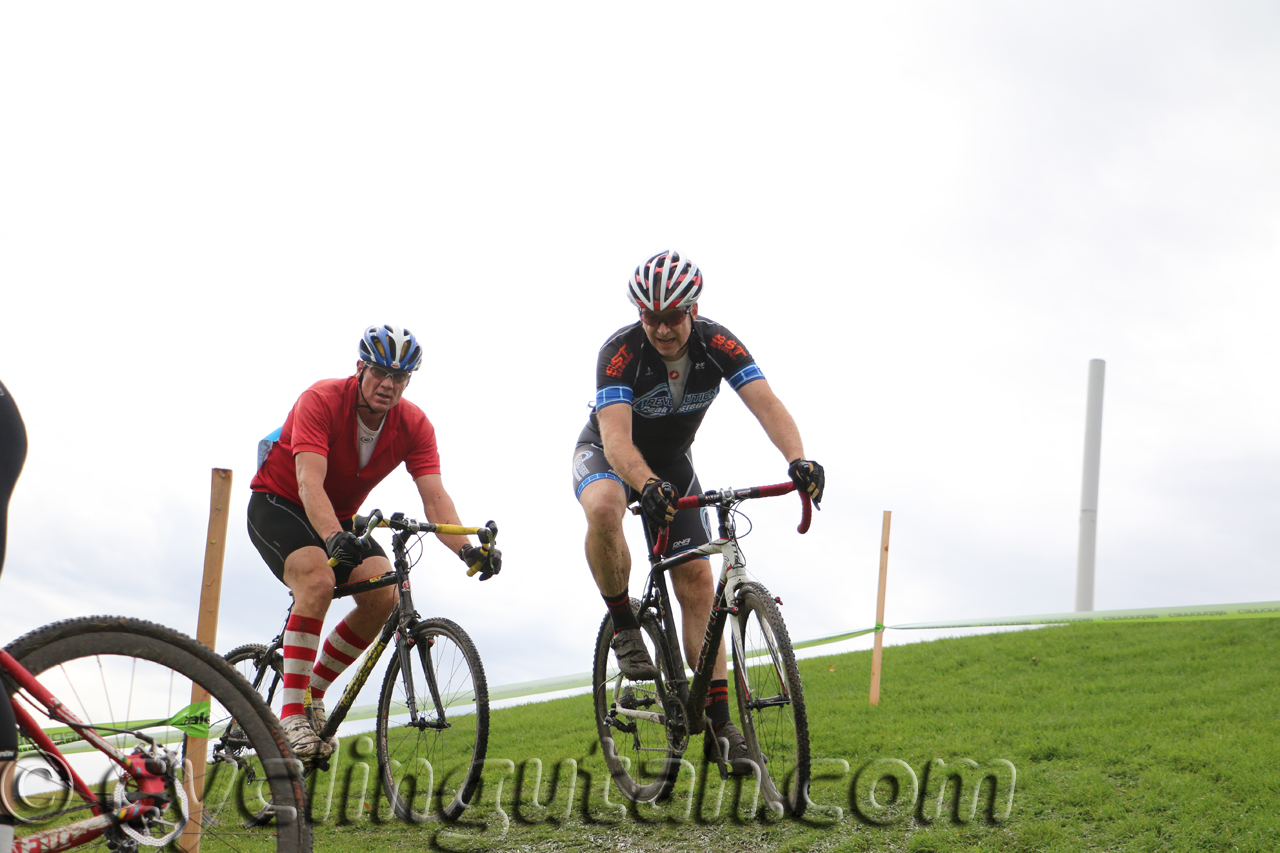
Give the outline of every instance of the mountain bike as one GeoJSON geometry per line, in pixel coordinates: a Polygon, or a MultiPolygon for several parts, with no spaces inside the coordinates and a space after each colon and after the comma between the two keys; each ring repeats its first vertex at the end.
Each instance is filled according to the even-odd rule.
{"type": "MultiPolygon", "coordinates": [[[[718,537],[705,545],[662,558],[667,546],[667,527],[656,532],[646,523],[651,569],[643,596],[631,601],[659,676],[653,681],[633,681],[622,675],[610,644],[614,634],[611,615],[604,618],[596,641],[592,679],[595,719],[607,766],[616,787],[629,800],[643,802],[665,799],[673,789],[689,740],[711,726],[703,711],[721,639],[727,625],[740,727],[746,740],[750,770],[768,807],[776,813],[800,816],[807,807],[810,765],[808,729],[803,691],[789,636],[778,608],[780,604],[760,583],[748,580],[735,522],[742,500],[788,494],[796,489],[793,483],[716,491],[680,498],[675,504],[678,511],[715,506],[718,520],[718,537]],[[723,563],[701,652],[691,682],[686,676],[677,629],[679,618],[671,605],[665,574],[678,566],[714,554],[722,555],[723,563]]],[[[803,508],[798,533],[807,532],[812,517],[808,493],[800,492],[803,508]]],[[[717,761],[722,779],[730,770],[723,755],[717,761]]]]}
{"type": "Polygon", "coordinates": [[[292,755],[279,723],[256,692],[220,657],[190,637],[160,625],[121,617],[88,617],[57,622],[26,634],[0,651],[0,673],[8,689],[20,736],[16,761],[0,763],[0,815],[10,814],[16,824],[13,853],[53,853],[102,839],[115,852],[174,844],[197,823],[204,853],[265,849],[286,853],[310,853],[312,829],[305,817],[302,767],[292,755]],[[257,828],[245,819],[267,812],[274,817],[274,829],[257,828]],[[227,748],[253,754],[239,766],[227,760],[227,748]],[[233,719],[236,744],[227,744],[233,719]]]}
{"type": "MultiPolygon", "coordinates": [[[[26,634],[0,650],[0,836],[0,851],[55,853],[102,839],[111,850],[131,853],[141,847],[201,844],[205,851],[275,850],[279,853],[311,853],[311,826],[305,819],[302,769],[292,754],[278,721],[254,690],[222,658],[189,636],[153,623],[120,617],[88,617],[54,623],[26,634]],[[275,831],[246,826],[243,817],[268,812],[275,817],[275,831]],[[253,752],[242,766],[223,760],[227,749],[253,752]],[[236,743],[217,747],[234,724],[239,733],[236,743]]],[[[8,503],[26,457],[27,439],[21,416],[5,385],[0,382],[0,567],[4,559],[8,503]]]]}
{"type": "MultiPolygon", "coordinates": [[[[335,736],[381,656],[394,638],[395,648],[382,682],[376,713],[376,742],[381,784],[396,816],[408,822],[436,818],[455,820],[465,810],[479,782],[487,747],[489,707],[487,683],[481,659],[472,640],[460,626],[446,618],[421,619],[413,605],[409,572],[421,557],[422,534],[474,535],[493,548],[498,528],[491,520],[484,528],[419,522],[396,513],[386,518],[376,509],[367,517],[356,515],[352,525],[363,543],[378,526],[393,529],[394,570],[379,576],[335,586],[334,599],[396,584],[399,590],[398,603],[378,636],[358,663],[354,675],[319,735],[323,741],[335,736]],[[416,810],[413,803],[425,792],[427,808],[416,810]],[[410,562],[409,548],[418,547],[410,562]]],[[[284,628],[268,645],[252,644],[237,647],[226,655],[227,662],[238,668],[278,715],[281,706],[284,628]]],[[[304,701],[310,715],[310,689],[304,701]]],[[[481,568],[472,567],[467,574],[475,575],[481,568]]]]}

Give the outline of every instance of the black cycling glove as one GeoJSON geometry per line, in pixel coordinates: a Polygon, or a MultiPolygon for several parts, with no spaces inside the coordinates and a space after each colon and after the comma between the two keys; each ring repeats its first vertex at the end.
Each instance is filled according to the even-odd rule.
{"type": "Polygon", "coordinates": [[[790,478],[798,488],[807,492],[815,506],[819,504],[822,498],[825,486],[825,476],[823,467],[817,461],[797,459],[791,462],[788,471],[790,478]]]}
{"type": "Polygon", "coordinates": [[[486,544],[478,547],[468,543],[459,550],[459,556],[468,567],[468,574],[478,567],[481,573],[480,580],[486,581],[501,571],[502,557],[501,551],[486,544]]]}
{"type": "Polygon", "coordinates": [[[651,477],[646,483],[642,491],[641,500],[641,508],[644,515],[651,523],[660,527],[669,525],[674,518],[676,510],[674,502],[677,497],[675,487],[668,482],[651,477]]]}
{"type": "Polygon", "coordinates": [[[325,550],[335,568],[354,568],[363,562],[363,549],[361,543],[354,533],[347,531],[339,531],[330,535],[325,542],[325,550]]]}

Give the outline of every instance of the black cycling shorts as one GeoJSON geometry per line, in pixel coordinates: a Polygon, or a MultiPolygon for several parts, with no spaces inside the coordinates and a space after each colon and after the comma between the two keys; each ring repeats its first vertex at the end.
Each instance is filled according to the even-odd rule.
{"type": "MultiPolygon", "coordinates": [[[[275,576],[283,582],[285,560],[291,553],[304,547],[312,546],[324,549],[324,542],[309,522],[302,506],[272,493],[254,492],[248,505],[248,530],[251,540],[275,576]]],[[[385,552],[372,536],[365,541],[362,554],[363,560],[373,556],[387,557],[385,552]]],[[[352,568],[334,568],[336,585],[349,582],[352,568]]],[[[350,519],[340,522],[344,530],[351,531],[353,526],[350,519]]]]}
{"type": "MultiPolygon", "coordinates": [[[[609,464],[601,446],[583,442],[575,447],[572,467],[575,499],[590,482],[606,478],[618,482],[624,489],[628,504],[640,501],[641,494],[624,482],[609,464]]],[[[712,540],[703,509],[678,510],[670,526],[668,547],[665,556],[705,544],[712,540]]],[[[670,463],[652,467],[655,475],[673,484],[680,496],[700,494],[702,490],[692,462],[691,455],[687,453],[670,463]]],[[[646,518],[645,525],[647,535],[653,535],[650,525],[646,518]]]]}

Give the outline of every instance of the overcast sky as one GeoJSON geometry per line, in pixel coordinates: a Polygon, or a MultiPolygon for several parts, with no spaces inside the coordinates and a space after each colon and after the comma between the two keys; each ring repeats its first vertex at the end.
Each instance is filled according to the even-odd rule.
{"type": "MultiPolygon", "coordinates": [[[[25,415],[31,450],[11,508],[1,641],[60,617],[121,612],[195,632],[211,467],[235,470],[218,649],[272,637],[288,600],[249,542],[243,522],[257,446],[312,381],[351,373],[359,334],[368,323],[402,323],[423,340],[427,364],[405,392],[436,424],[447,486],[467,524],[497,519],[506,568],[481,586],[438,544],[414,572],[418,609],[456,619],[474,636],[494,684],[586,671],[603,608],[582,558],[585,523],[570,489],[571,450],[593,395],[596,351],[611,331],[634,320],[624,282],[639,260],[673,246],[697,261],[707,278],[700,313],[726,325],[750,348],[828,475],[828,496],[809,536],[796,535],[793,498],[749,504],[748,566],[778,596],[797,640],[862,628],[874,621],[881,511],[894,511],[887,623],[1060,612],[1073,608],[1088,360],[1107,360],[1095,603],[1101,609],[1279,599],[1280,337],[1280,12],[1273,3],[1072,3],[680,4],[6,4],[0,19],[0,373],[25,415]]],[[[726,385],[694,448],[704,486],[785,481],[786,464],[726,385]]],[[[375,491],[367,507],[422,513],[403,468],[375,491]]]]}

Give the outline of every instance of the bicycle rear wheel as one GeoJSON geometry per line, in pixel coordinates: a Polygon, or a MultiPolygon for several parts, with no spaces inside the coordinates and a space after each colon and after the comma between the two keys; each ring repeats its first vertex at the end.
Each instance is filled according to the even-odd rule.
{"type": "Polygon", "coordinates": [[[267,646],[262,644],[247,644],[235,648],[223,657],[254,687],[278,719],[283,704],[283,657],[279,648],[267,659],[267,646]]]}
{"type": "MultiPolygon", "coordinates": [[[[283,656],[280,650],[276,650],[268,657],[268,646],[261,644],[247,644],[235,648],[224,657],[257,691],[274,716],[279,719],[283,704],[283,656]]],[[[233,719],[212,748],[212,755],[215,759],[232,760],[245,767],[252,754],[252,749],[245,739],[243,728],[233,719]]],[[[271,819],[271,810],[265,807],[255,819],[259,823],[269,823],[271,819]]]]}
{"type": "MultiPolygon", "coordinates": [[[[683,702],[667,690],[675,663],[661,630],[651,617],[642,618],[642,633],[651,658],[660,668],[662,675],[657,681],[632,681],[622,674],[611,645],[614,634],[612,616],[606,615],[599,630],[593,660],[592,678],[594,714],[604,757],[614,783],[623,796],[634,802],[648,802],[666,797],[671,791],[680,768],[680,759],[688,741],[689,723],[683,702]]],[[[632,609],[638,612],[640,602],[632,598],[632,609]]]]}
{"type": "Polygon", "coordinates": [[[800,816],[807,806],[810,771],[809,739],[803,691],[788,632],[774,600],[762,585],[749,581],[740,588],[737,601],[737,613],[731,617],[734,674],[739,714],[750,757],[760,769],[762,793],[770,807],[792,816],[800,816]]]}
{"type": "Polygon", "coordinates": [[[412,665],[409,673],[403,672],[398,648],[391,656],[380,694],[377,721],[377,754],[382,785],[395,814],[402,820],[415,822],[434,819],[456,820],[467,807],[479,782],[487,747],[489,716],[487,682],[480,657],[470,637],[455,623],[441,617],[421,621],[412,631],[413,645],[408,651],[412,665]],[[437,707],[430,685],[434,680],[439,702],[437,707]],[[411,713],[408,688],[412,688],[413,708],[411,713]]]}
{"type": "MultiPolygon", "coordinates": [[[[178,788],[189,788],[195,779],[203,779],[202,851],[274,850],[280,853],[307,853],[311,848],[311,827],[306,819],[301,767],[293,758],[278,722],[253,689],[222,658],[188,636],[153,623],[119,617],[89,617],[56,623],[32,632],[10,644],[6,649],[74,714],[127,753],[152,741],[179,759],[180,766],[165,776],[166,791],[173,799],[166,809],[132,829],[144,837],[116,837],[119,846],[177,843],[164,840],[186,821],[178,788]],[[239,761],[218,759],[213,753],[234,720],[241,728],[246,756],[239,761]],[[276,820],[270,829],[244,825],[267,806],[276,820]],[[192,704],[192,684],[205,688],[210,695],[208,708],[192,704]],[[190,758],[190,771],[180,762],[183,757],[190,758]],[[205,733],[203,751],[194,752],[205,733]]],[[[82,803],[66,784],[56,764],[28,748],[18,801],[28,811],[17,833],[19,840],[63,820],[89,816],[87,809],[69,817],[49,814],[82,803]]],[[[69,761],[110,808],[131,791],[130,779],[101,753],[76,738],[73,732],[35,712],[38,721],[48,729],[69,761]]]]}

